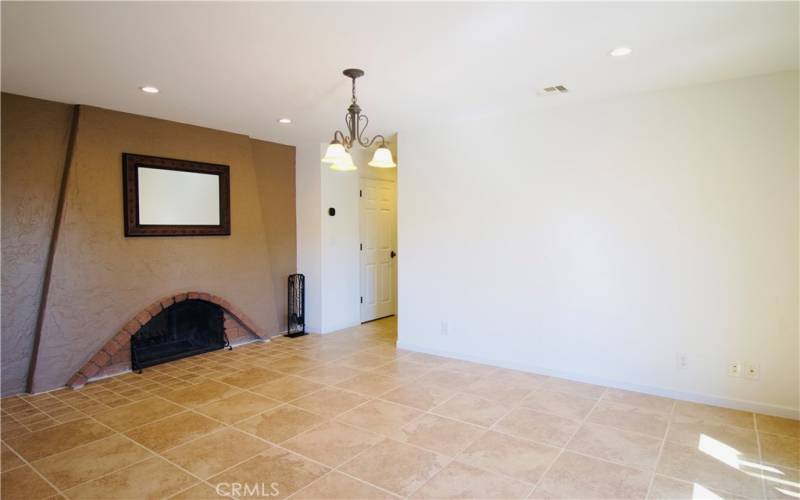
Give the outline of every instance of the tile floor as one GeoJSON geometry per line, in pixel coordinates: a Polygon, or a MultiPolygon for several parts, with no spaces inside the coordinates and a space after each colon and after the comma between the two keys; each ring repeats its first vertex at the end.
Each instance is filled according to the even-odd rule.
{"type": "Polygon", "coordinates": [[[218,498],[217,492],[231,496],[311,499],[328,498],[753,498],[800,498],[800,422],[678,401],[394,349],[396,322],[391,318],[329,335],[276,340],[212,353],[97,382],[77,391],[67,389],[33,396],[18,396],[2,399],[2,499],[218,498]]]}

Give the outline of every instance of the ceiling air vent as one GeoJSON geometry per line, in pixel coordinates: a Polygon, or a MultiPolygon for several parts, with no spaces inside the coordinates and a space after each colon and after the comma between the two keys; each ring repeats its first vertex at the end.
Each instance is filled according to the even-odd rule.
{"type": "Polygon", "coordinates": [[[542,88],[538,93],[539,95],[544,96],[567,93],[570,91],[563,85],[556,85],[554,86],[550,86],[542,88]]]}

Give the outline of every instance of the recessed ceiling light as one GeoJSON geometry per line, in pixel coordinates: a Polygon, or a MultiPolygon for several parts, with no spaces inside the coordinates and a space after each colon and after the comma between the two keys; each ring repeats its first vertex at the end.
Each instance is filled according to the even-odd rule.
{"type": "Polygon", "coordinates": [[[621,57],[629,55],[632,53],[632,49],[628,47],[617,47],[610,51],[609,55],[613,57],[621,57]]]}
{"type": "Polygon", "coordinates": [[[278,122],[282,124],[291,124],[292,122],[293,121],[289,118],[282,118],[278,119],[278,122]]]}
{"type": "Polygon", "coordinates": [[[139,89],[143,92],[153,94],[159,93],[159,89],[153,86],[143,86],[139,89]]]}

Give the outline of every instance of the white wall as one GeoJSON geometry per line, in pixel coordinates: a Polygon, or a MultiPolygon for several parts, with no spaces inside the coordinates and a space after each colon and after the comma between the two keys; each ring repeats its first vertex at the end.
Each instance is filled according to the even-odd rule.
{"type": "Polygon", "coordinates": [[[798,338],[798,78],[796,72],[633,96],[523,116],[507,116],[427,130],[401,130],[403,166],[399,171],[399,241],[403,255],[399,275],[399,345],[403,347],[656,393],[797,417],[800,347],[798,338]],[[731,360],[761,364],[760,380],[728,377],[727,364],[731,360]],[[677,354],[688,353],[689,368],[677,369],[677,354]],[[449,322],[449,335],[441,335],[441,321],[449,322]]]}
{"type": "Polygon", "coordinates": [[[316,333],[327,333],[360,324],[359,237],[359,178],[396,179],[396,170],[373,169],[367,166],[373,151],[354,148],[352,152],[354,161],[360,170],[353,172],[343,172],[333,171],[320,161],[327,144],[314,144],[297,148],[297,182],[296,195],[298,226],[298,272],[306,274],[306,284],[307,330],[316,333]],[[330,216],[328,212],[331,207],[335,208],[336,216],[330,216]]]}
{"type": "Polygon", "coordinates": [[[322,288],[322,264],[321,259],[322,237],[321,181],[320,144],[300,145],[296,150],[296,206],[297,228],[297,272],[305,275],[306,321],[306,331],[320,333],[322,328],[321,292],[322,288]]]}

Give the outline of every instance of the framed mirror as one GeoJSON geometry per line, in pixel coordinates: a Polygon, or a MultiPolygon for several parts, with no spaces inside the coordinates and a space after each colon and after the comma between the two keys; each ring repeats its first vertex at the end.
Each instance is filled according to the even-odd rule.
{"type": "Polygon", "coordinates": [[[230,193],[229,166],[132,154],[123,153],[124,224],[126,236],[193,236],[230,235],[230,193]]]}

